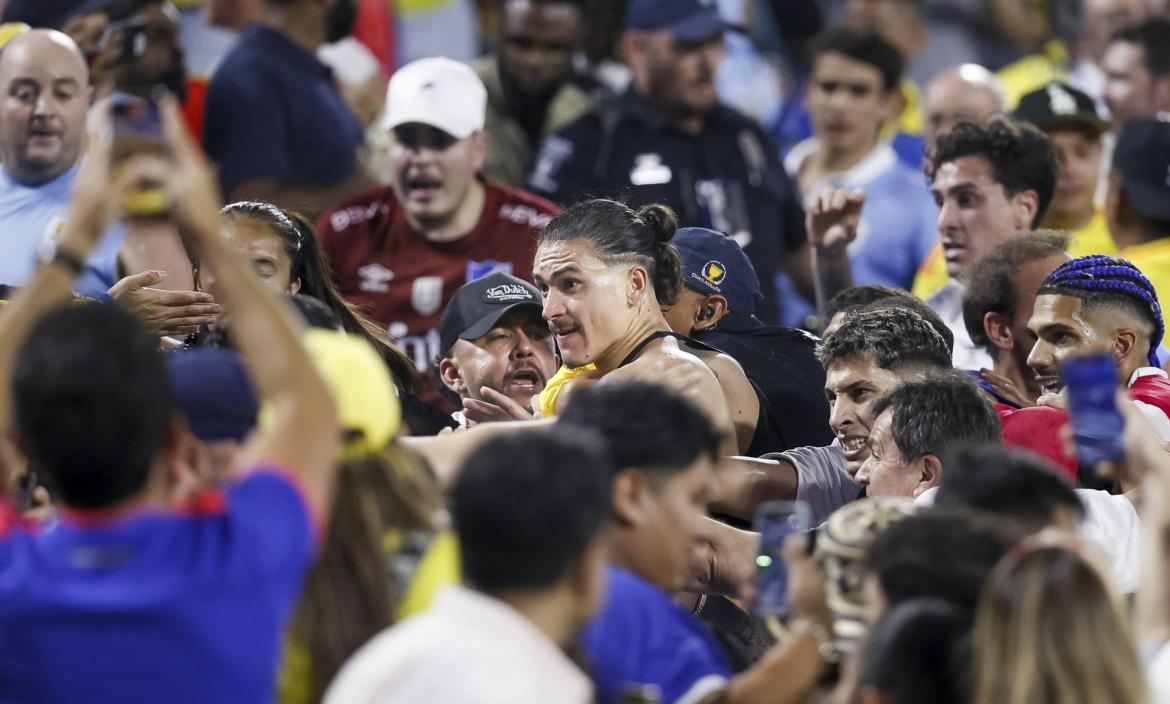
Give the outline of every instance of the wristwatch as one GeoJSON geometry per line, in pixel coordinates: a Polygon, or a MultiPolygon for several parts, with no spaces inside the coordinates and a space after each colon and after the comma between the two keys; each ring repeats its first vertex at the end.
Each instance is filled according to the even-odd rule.
{"type": "Polygon", "coordinates": [[[39,253],[39,260],[42,265],[57,265],[69,271],[76,276],[81,274],[85,266],[85,257],[79,255],[61,247],[59,243],[53,243],[48,246],[42,247],[39,253]]]}

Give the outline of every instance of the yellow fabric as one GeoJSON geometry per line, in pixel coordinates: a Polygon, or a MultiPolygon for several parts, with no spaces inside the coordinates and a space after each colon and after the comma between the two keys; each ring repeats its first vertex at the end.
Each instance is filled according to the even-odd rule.
{"type": "Polygon", "coordinates": [[[9,22],[0,24],[0,47],[4,46],[13,38],[31,30],[31,28],[28,24],[21,22],[9,22]]]}
{"type": "Polygon", "coordinates": [[[584,376],[596,370],[596,366],[592,363],[583,367],[573,368],[563,365],[546,384],[539,396],[539,404],[541,415],[545,417],[552,417],[557,415],[557,406],[559,398],[565,384],[573,379],[584,376]]]}
{"type": "MultiPolygon", "coordinates": [[[[1097,207],[1093,217],[1085,227],[1071,233],[1069,253],[1073,258],[1093,254],[1116,255],[1117,248],[1109,232],[1102,210],[1097,207]]],[[[944,285],[949,278],[947,273],[941,243],[937,243],[927,256],[916,275],[912,288],[912,293],[919,298],[925,299],[944,285]]]]}
{"type": "Polygon", "coordinates": [[[309,329],[304,336],[304,343],[317,368],[333,391],[342,425],[345,430],[361,432],[359,437],[347,443],[346,454],[365,455],[377,448],[384,448],[397,432],[401,418],[401,409],[394,382],[383,360],[368,342],[355,336],[321,329],[309,329]]]}
{"type": "Polygon", "coordinates": [[[1159,303],[1163,305],[1170,300],[1170,238],[1164,238],[1150,242],[1125,248],[1120,251],[1119,256],[1133,263],[1152,283],[1157,293],[1159,303]]]}
{"type": "MultiPolygon", "coordinates": [[[[451,584],[458,584],[461,577],[458,544],[454,534],[449,531],[443,531],[434,538],[421,558],[407,587],[395,609],[394,618],[395,623],[429,608],[435,595],[441,587],[451,584]]],[[[282,704],[310,704],[312,693],[312,663],[310,655],[304,644],[290,634],[285,637],[284,655],[278,678],[278,701],[282,704]]],[[[384,545],[388,554],[400,547],[401,534],[395,530],[386,535],[384,545]]]]}
{"type": "Polygon", "coordinates": [[[1041,88],[1052,81],[1066,81],[1068,74],[1069,56],[1067,48],[1062,42],[1054,40],[1045,44],[1038,53],[1027,56],[996,72],[1005,90],[1005,106],[1008,111],[1014,110],[1023,95],[1041,88]]]}
{"type": "Polygon", "coordinates": [[[906,105],[896,119],[883,126],[882,133],[883,139],[891,139],[895,134],[920,135],[923,131],[923,121],[920,103],[920,91],[914,82],[907,79],[902,81],[901,90],[906,105]]]}
{"type": "Polygon", "coordinates": [[[435,595],[442,586],[460,583],[461,571],[458,543],[453,533],[444,531],[436,535],[416,567],[414,575],[401,598],[395,610],[395,622],[429,609],[435,595]]]}

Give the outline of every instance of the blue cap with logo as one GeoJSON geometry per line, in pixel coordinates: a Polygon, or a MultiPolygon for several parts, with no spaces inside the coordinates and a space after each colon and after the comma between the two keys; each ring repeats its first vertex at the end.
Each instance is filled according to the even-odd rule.
{"type": "Polygon", "coordinates": [[[683,263],[683,282],[693,290],[707,295],[719,294],[726,298],[731,312],[740,316],[753,316],[757,302],[763,299],[759,281],[750,260],[735,240],[720,232],[704,228],[689,227],[679,229],[671,241],[679,250],[683,263]]]}
{"type": "Polygon", "coordinates": [[[1156,220],[1170,220],[1170,115],[1161,112],[1157,117],[1135,119],[1127,124],[1118,138],[1113,157],[1113,168],[1120,176],[1123,191],[1130,206],[1143,217],[1156,220]]]}
{"type": "Polygon", "coordinates": [[[647,31],[662,30],[669,30],[674,37],[686,41],[699,41],[715,37],[730,26],[720,15],[716,0],[631,0],[626,15],[626,29],[647,31]]]}
{"type": "Polygon", "coordinates": [[[255,425],[260,407],[241,359],[237,353],[226,349],[210,347],[201,347],[171,353],[167,360],[174,404],[185,417],[192,434],[206,442],[226,440],[243,440],[255,425]]]}

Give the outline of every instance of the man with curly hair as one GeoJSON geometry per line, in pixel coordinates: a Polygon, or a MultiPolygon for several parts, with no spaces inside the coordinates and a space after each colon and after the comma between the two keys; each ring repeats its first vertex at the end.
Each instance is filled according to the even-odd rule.
{"type": "Polygon", "coordinates": [[[967,275],[975,262],[998,244],[1027,233],[1038,226],[1054,194],[1056,175],[1056,165],[1051,145],[1045,135],[1032,126],[1007,118],[999,118],[985,125],[962,122],[949,134],[940,139],[926,172],[939,207],[938,224],[943,254],[950,281],[926,300],[955,333],[954,366],[960,369],[991,368],[992,361],[985,350],[972,343],[964,324],[962,311],[967,275]]]}

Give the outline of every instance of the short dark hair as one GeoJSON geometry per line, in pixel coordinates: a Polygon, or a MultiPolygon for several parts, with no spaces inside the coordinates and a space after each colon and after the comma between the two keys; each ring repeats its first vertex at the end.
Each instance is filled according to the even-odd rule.
{"type": "Polygon", "coordinates": [[[720,455],[720,438],[706,414],[693,403],[674,392],[653,383],[637,381],[599,384],[574,392],[558,419],[558,423],[589,428],[601,434],[614,471],[636,468],[646,471],[671,473],[685,470],[702,456],[717,460],[720,455]]]}
{"type": "Polygon", "coordinates": [[[873,412],[875,418],[889,409],[892,413],[892,436],[904,460],[910,461],[929,455],[941,456],[951,444],[958,442],[979,442],[997,445],[1002,442],[1002,432],[997,413],[979,388],[965,374],[953,373],[933,375],[925,380],[903,383],[875,402],[873,412]]]}
{"type": "Polygon", "coordinates": [[[1038,227],[1054,195],[1057,170],[1054,152],[1047,136],[1032,124],[1001,115],[984,124],[967,121],[960,121],[950,133],[939,138],[927,169],[928,180],[932,181],[941,166],[964,157],[979,157],[985,159],[991,167],[994,180],[1003,187],[1009,198],[1030,189],[1037,193],[1038,205],[1031,227],[1038,227]]]}
{"type": "Polygon", "coordinates": [[[995,566],[1023,534],[1009,530],[991,517],[970,510],[940,507],[927,510],[894,523],[876,537],[867,550],[865,561],[866,567],[879,581],[887,606],[891,608],[908,600],[923,597],[938,597],[961,609],[969,621],[973,618],[982,585],[995,566]]]}
{"type": "Polygon", "coordinates": [[[994,359],[999,350],[989,340],[982,324],[987,313],[998,313],[1010,319],[1018,313],[1017,274],[1022,267],[1030,263],[1067,253],[1071,237],[1065,232],[1042,229],[1021,237],[1014,238],[996,246],[975,262],[967,278],[967,286],[963,300],[963,315],[965,328],[974,343],[985,348],[994,359]]]}
{"type": "Polygon", "coordinates": [[[1031,534],[1050,524],[1058,507],[1070,508],[1079,519],[1085,516],[1085,508],[1072,486],[1052,467],[1036,455],[1017,449],[960,443],[947,450],[943,463],[945,468],[935,500],[936,506],[960,506],[998,516],[1017,523],[1031,534]]]}
{"type": "Polygon", "coordinates": [[[1145,68],[1156,78],[1170,74],[1170,18],[1163,16],[1154,16],[1118,29],[1110,36],[1110,43],[1121,42],[1139,45],[1143,48],[1145,68]]]}
{"type": "Polygon", "coordinates": [[[832,364],[843,360],[872,357],[879,367],[892,370],[903,366],[916,365],[942,370],[951,369],[951,350],[943,336],[922,314],[908,308],[899,307],[876,310],[863,310],[850,314],[839,328],[823,339],[817,350],[818,358],[826,369],[832,364]]]}
{"type": "Polygon", "coordinates": [[[1156,290],[1147,277],[1133,264],[1127,260],[1103,255],[1089,255],[1074,259],[1059,266],[1044,280],[1036,295],[1062,295],[1080,299],[1084,308],[1112,307],[1144,321],[1150,326],[1150,338],[1147,359],[1150,366],[1161,367],[1156,353],[1164,335],[1164,321],[1156,290]]]}
{"type": "Polygon", "coordinates": [[[114,305],[78,304],[57,309],[39,321],[17,354],[12,383],[17,436],[32,466],[58,500],[69,508],[94,509],[110,508],[136,495],[146,486],[154,459],[162,446],[172,409],[171,388],[164,358],[157,349],[157,342],[133,319],[114,305]]]}
{"type": "Polygon", "coordinates": [[[555,585],[576,562],[599,531],[609,511],[609,471],[601,448],[602,442],[595,433],[558,427],[501,436],[486,442],[469,457],[450,492],[450,512],[460,546],[463,574],[471,585],[489,594],[509,590],[541,590],[555,585]]]}
{"type": "Polygon", "coordinates": [[[572,205],[552,219],[538,237],[538,246],[551,242],[586,240],[596,249],[599,258],[608,263],[626,262],[645,266],[653,284],[657,301],[662,307],[675,304],[682,285],[682,259],[677,249],[670,241],[679,227],[677,217],[672,209],[662,204],[645,205],[635,210],[620,202],[601,198],[582,201],[572,205]]]}
{"type": "Polygon", "coordinates": [[[941,599],[924,598],[911,600],[889,609],[874,626],[867,639],[860,666],[859,683],[862,687],[871,686],[880,691],[888,704],[927,704],[937,702],[960,704],[966,701],[969,687],[965,686],[969,651],[969,618],[951,604],[941,599]]]}
{"type": "Polygon", "coordinates": [[[821,55],[828,53],[839,53],[851,59],[871,66],[880,72],[884,91],[888,93],[899,88],[905,65],[904,58],[895,46],[875,31],[850,27],[841,27],[822,35],[814,44],[812,54],[814,64],[821,55]]]}
{"type": "Polygon", "coordinates": [[[826,305],[824,317],[827,322],[840,313],[847,313],[877,301],[893,298],[914,298],[912,294],[900,289],[889,286],[872,284],[870,285],[855,285],[842,290],[832,297],[826,305]]]}

